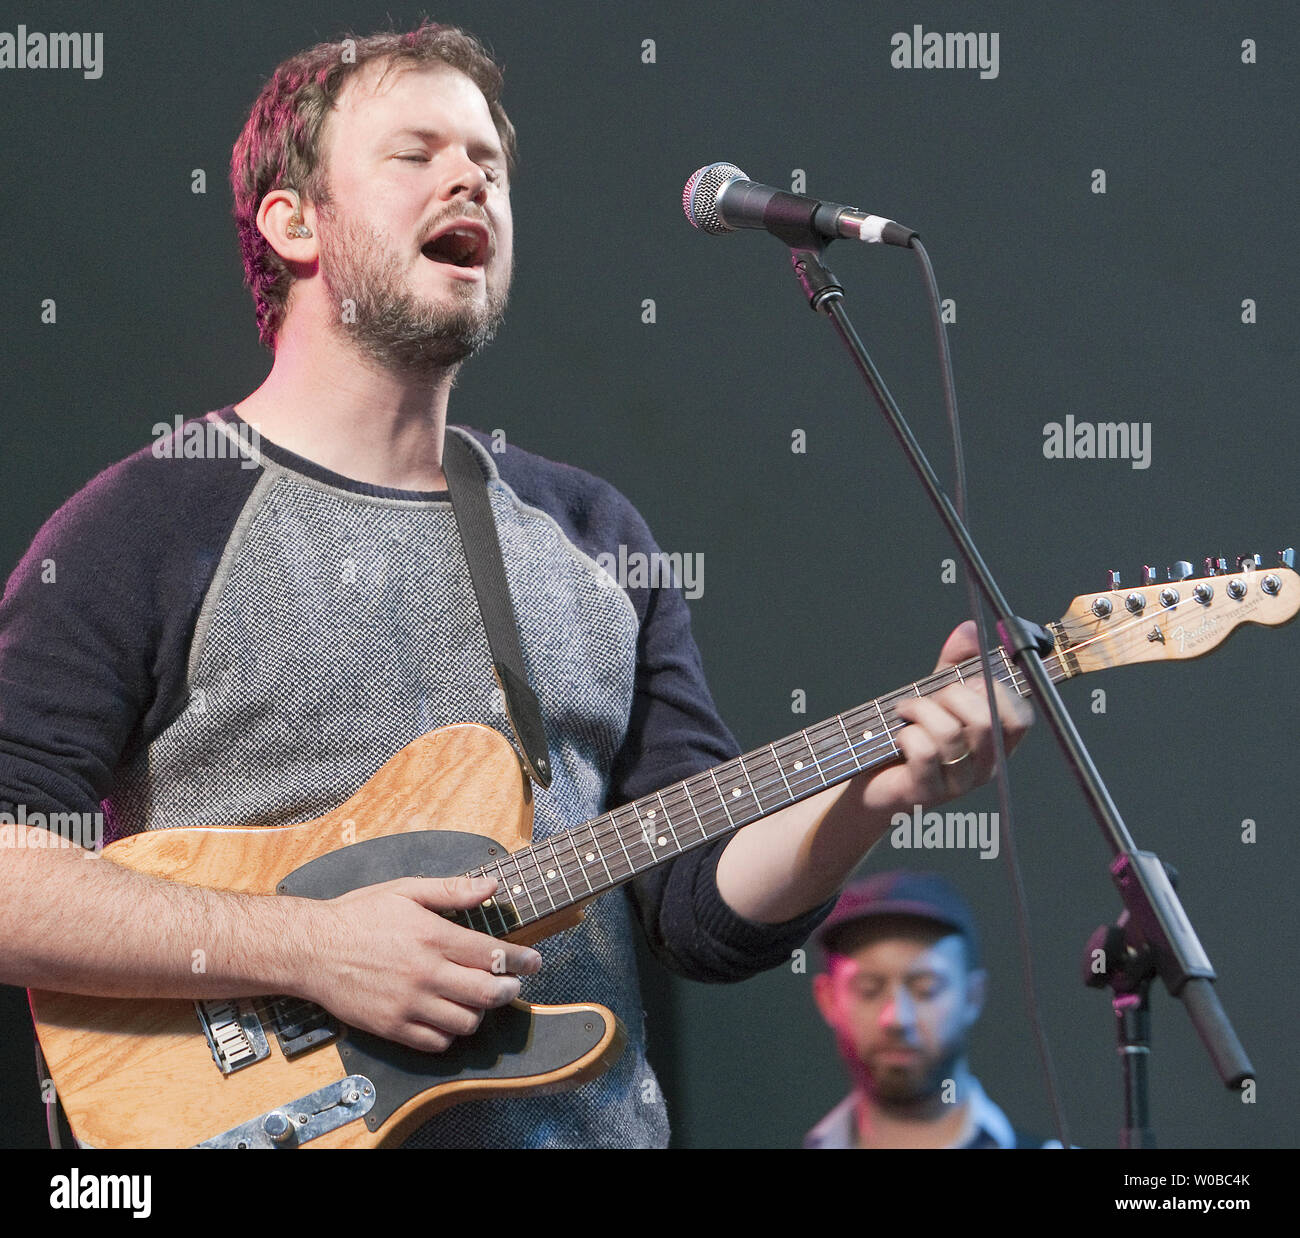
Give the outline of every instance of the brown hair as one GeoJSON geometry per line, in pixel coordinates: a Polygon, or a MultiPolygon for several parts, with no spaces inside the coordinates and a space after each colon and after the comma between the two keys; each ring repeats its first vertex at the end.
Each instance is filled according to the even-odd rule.
{"type": "Polygon", "coordinates": [[[231,176],[235,215],[245,271],[245,282],[254,296],[260,340],[271,349],[283,319],[293,275],[257,228],[256,215],[264,195],[277,188],[295,188],[303,198],[319,205],[329,202],[328,189],[321,163],[321,136],[325,121],[347,82],[369,62],[386,62],[385,74],[392,68],[443,64],[461,71],[475,83],[485,97],[512,174],[518,157],[515,131],[500,102],[502,71],[475,36],[453,26],[426,22],[413,31],[385,33],[319,44],[280,63],[258,97],[232,153],[231,176]]]}

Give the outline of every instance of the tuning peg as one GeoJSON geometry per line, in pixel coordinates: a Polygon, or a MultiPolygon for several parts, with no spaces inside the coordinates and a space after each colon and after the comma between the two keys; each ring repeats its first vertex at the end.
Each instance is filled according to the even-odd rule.
{"type": "Polygon", "coordinates": [[[1187,561],[1178,561],[1168,570],[1168,579],[1171,581],[1187,579],[1193,575],[1194,570],[1192,564],[1187,561]]]}
{"type": "Polygon", "coordinates": [[[1289,568],[1294,568],[1295,556],[1295,552],[1293,548],[1288,548],[1278,551],[1278,561],[1279,565],[1289,568]]]}
{"type": "Polygon", "coordinates": [[[1249,574],[1261,565],[1261,558],[1259,554],[1249,555],[1238,556],[1236,560],[1236,571],[1249,574]]]}
{"type": "Polygon", "coordinates": [[[1157,582],[1157,570],[1154,566],[1144,565],[1141,574],[1141,584],[1145,586],[1151,585],[1157,582]]]}
{"type": "Polygon", "coordinates": [[[1106,588],[1111,591],[1118,589],[1120,585],[1120,572],[1113,570],[1107,571],[1107,583],[1106,588]]]}

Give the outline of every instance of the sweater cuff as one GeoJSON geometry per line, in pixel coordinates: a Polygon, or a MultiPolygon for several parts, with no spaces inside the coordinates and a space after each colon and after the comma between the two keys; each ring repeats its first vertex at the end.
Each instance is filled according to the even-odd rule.
{"type": "Polygon", "coordinates": [[[833,896],[821,905],[789,921],[773,924],[751,920],[738,914],[724,900],[718,888],[716,870],[725,845],[714,848],[706,863],[700,865],[694,892],[694,903],[699,929],[713,942],[719,959],[726,959],[736,968],[752,974],[777,966],[789,960],[792,951],[804,944],[812,933],[827,917],[835,905],[838,896],[833,896]]]}

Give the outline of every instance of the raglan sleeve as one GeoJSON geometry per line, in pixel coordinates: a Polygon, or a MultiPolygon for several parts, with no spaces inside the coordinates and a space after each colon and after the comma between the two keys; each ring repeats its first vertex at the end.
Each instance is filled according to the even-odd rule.
{"type": "MultiPolygon", "coordinates": [[[[240,504],[255,481],[252,474],[225,460],[155,460],[146,450],[102,472],[45,522],[7,582],[0,604],[0,812],[46,815],[58,813],[98,814],[122,764],[185,703],[185,663],[198,605],[240,504]]],[[[107,821],[109,835],[134,832],[134,823],[107,821]]]]}
{"type": "MultiPolygon", "coordinates": [[[[737,742],[719,715],[706,681],[701,656],[692,633],[689,609],[681,588],[665,586],[629,592],[640,616],[635,691],[628,733],[615,761],[607,808],[613,808],[701,772],[740,754],[737,742]]],[[[686,978],[708,982],[739,981],[787,961],[832,908],[833,900],[794,920],[771,926],[741,917],[721,898],[716,877],[717,863],[732,835],[728,834],[686,852],[636,879],[628,888],[653,953],[671,971],[686,978]]],[[[655,554],[660,551],[640,515],[631,508],[630,529],[637,543],[629,549],[655,554]]]]}
{"type": "Polygon", "coordinates": [[[148,585],[129,556],[111,553],[141,534],[127,512],[93,483],[47,520],[8,580],[0,605],[0,810],[49,826],[50,814],[98,814],[113,773],[153,691],[149,653],[156,633],[148,615],[148,585]]]}

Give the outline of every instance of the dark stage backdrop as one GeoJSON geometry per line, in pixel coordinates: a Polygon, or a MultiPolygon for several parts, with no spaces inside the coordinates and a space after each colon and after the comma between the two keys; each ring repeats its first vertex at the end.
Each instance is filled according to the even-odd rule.
{"type": "MultiPolygon", "coordinates": [[[[506,328],[452,393],[451,416],[609,478],[641,509],[663,548],[703,563],[702,593],[689,604],[713,693],[744,748],[753,747],[929,672],[944,637],[966,612],[964,588],[944,571],[952,550],[826,325],[805,308],[779,241],[754,232],[715,240],[689,229],[678,205],[683,180],[701,164],[730,159],[754,177],[906,220],[926,237],[950,311],[977,538],[1019,612],[1046,622],[1114,570],[1259,551],[1268,557],[1298,539],[1294,225],[1296,38],[1284,4],[604,3],[449,0],[428,14],[478,32],[502,58],[523,160],[513,193],[519,270],[506,328]],[[986,68],[895,68],[895,45],[915,29],[986,34],[986,68]],[[1127,458],[1048,458],[1049,426],[1134,423],[1127,458]]],[[[6,479],[0,558],[7,574],[48,514],[99,470],[150,441],[153,424],[243,398],[268,370],[241,277],[226,176],[231,145],[260,85],[278,61],[313,41],[419,20],[415,5],[355,3],[7,7],[3,29],[102,33],[98,71],[0,69],[3,140],[0,306],[5,358],[0,443],[6,479]]],[[[1166,1146],[1293,1146],[1300,1088],[1294,1037],[1298,878],[1293,791],[1300,629],[1249,627],[1202,660],[1113,671],[1065,686],[1065,696],[1138,841],[1179,867],[1182,895],[1220,977],[1218,989],[1260,1074],[1251,1104],[1221,1088],[1179,1006],[1156,993],[1153,1121],[1166,1146]]],[[[648,975],[652,1044],[682,1147],[792,1147],[846,1089],[832,1045],[810,1002],[812,958],[733,987],[701,987],[648,975]]],[[[1012,762],[1038,996],[1077,1144],[1114,1145],[1120,1098],[1109,1003],[1079,982],[1088,933],[1118,913],[1104,846],[1041,725],[1012,762]]],[[[972,1045],[976,1073],[1017,1122],[1047,1132],[1051,1121],[1028,1027],[1005,853],[894,851],[882,844],[866,868],[919,863],[951,875],[972,897],[988,940],[991,998],[972,1045]]],[[[945,476],[951,473],[928,319],[911,255],[843,243],[830,254],[876,360],[945,476]]],[[[22,993],[3,992],[0,1143],[34,1146],[43,1136],[22,993]]],[[[960,807],[995,811],[988,788],[960,807]]]]}

